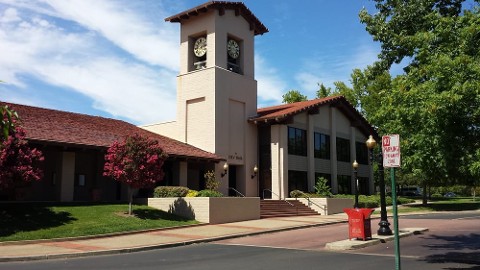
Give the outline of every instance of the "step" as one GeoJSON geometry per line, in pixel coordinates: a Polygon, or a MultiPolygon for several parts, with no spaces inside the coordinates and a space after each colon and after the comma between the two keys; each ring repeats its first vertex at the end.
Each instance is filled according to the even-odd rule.
{"type": "Polygon", "coordinates": [[[286,202],[282,200],[261,200],[260,207],[261,205],[261,218],[280,217],[299,216],[314,215],[318,215],[318,213],[302,203],[298,201],[293,200],[286,202]]]}

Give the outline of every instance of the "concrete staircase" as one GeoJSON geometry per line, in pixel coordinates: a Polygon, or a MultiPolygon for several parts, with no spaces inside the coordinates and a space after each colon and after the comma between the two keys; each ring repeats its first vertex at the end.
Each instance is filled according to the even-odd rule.
{"type": "Polygon", "coordinates": [[[295,200],[289,200],[288,203],[283,200],[260,200],[260,218],[284,217],[295,216],[320,215],[319,213],[313,210],[307,206],[300,202],[295,200]],[[292,205],[288,204],[291,203],[292,205]]]}

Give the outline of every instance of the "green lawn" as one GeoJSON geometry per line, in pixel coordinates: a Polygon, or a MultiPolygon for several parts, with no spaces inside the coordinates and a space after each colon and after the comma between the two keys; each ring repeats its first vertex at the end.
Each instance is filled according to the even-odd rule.
{"type": "Polygon", "coordinates": [[[166,213],[162,211],[145,206],[133,205],[133,216],[126,215],[128,208],[127,204],[74,205],[54,206],[27,203],[20,204],[0,204],[0,242],[7,241],[59,238],[101,234],[178,226],[184,225],[197,224],[197,221],[184,219],[177,216],[166,213]]]}

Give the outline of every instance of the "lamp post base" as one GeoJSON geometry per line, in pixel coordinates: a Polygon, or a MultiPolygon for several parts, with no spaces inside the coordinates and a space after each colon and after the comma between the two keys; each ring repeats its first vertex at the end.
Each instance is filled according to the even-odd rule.
{"type": "Polygon", "coordinates": [[[390,226],[390,223],[386,220],[381,220],[378,224],[380,227],[377,232],[378,235],[392,235],[393,233],[389,226],[390,226]]]}

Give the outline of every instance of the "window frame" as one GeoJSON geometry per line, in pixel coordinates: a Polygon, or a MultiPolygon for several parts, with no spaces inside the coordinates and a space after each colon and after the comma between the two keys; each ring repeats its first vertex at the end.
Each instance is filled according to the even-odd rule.
{"type": "Polygon", "coordinates": [[[288,154],[292,155],[303,156],[307,156],[307,134],[306,130],[289,126],[288,129],[288,154]]]}

